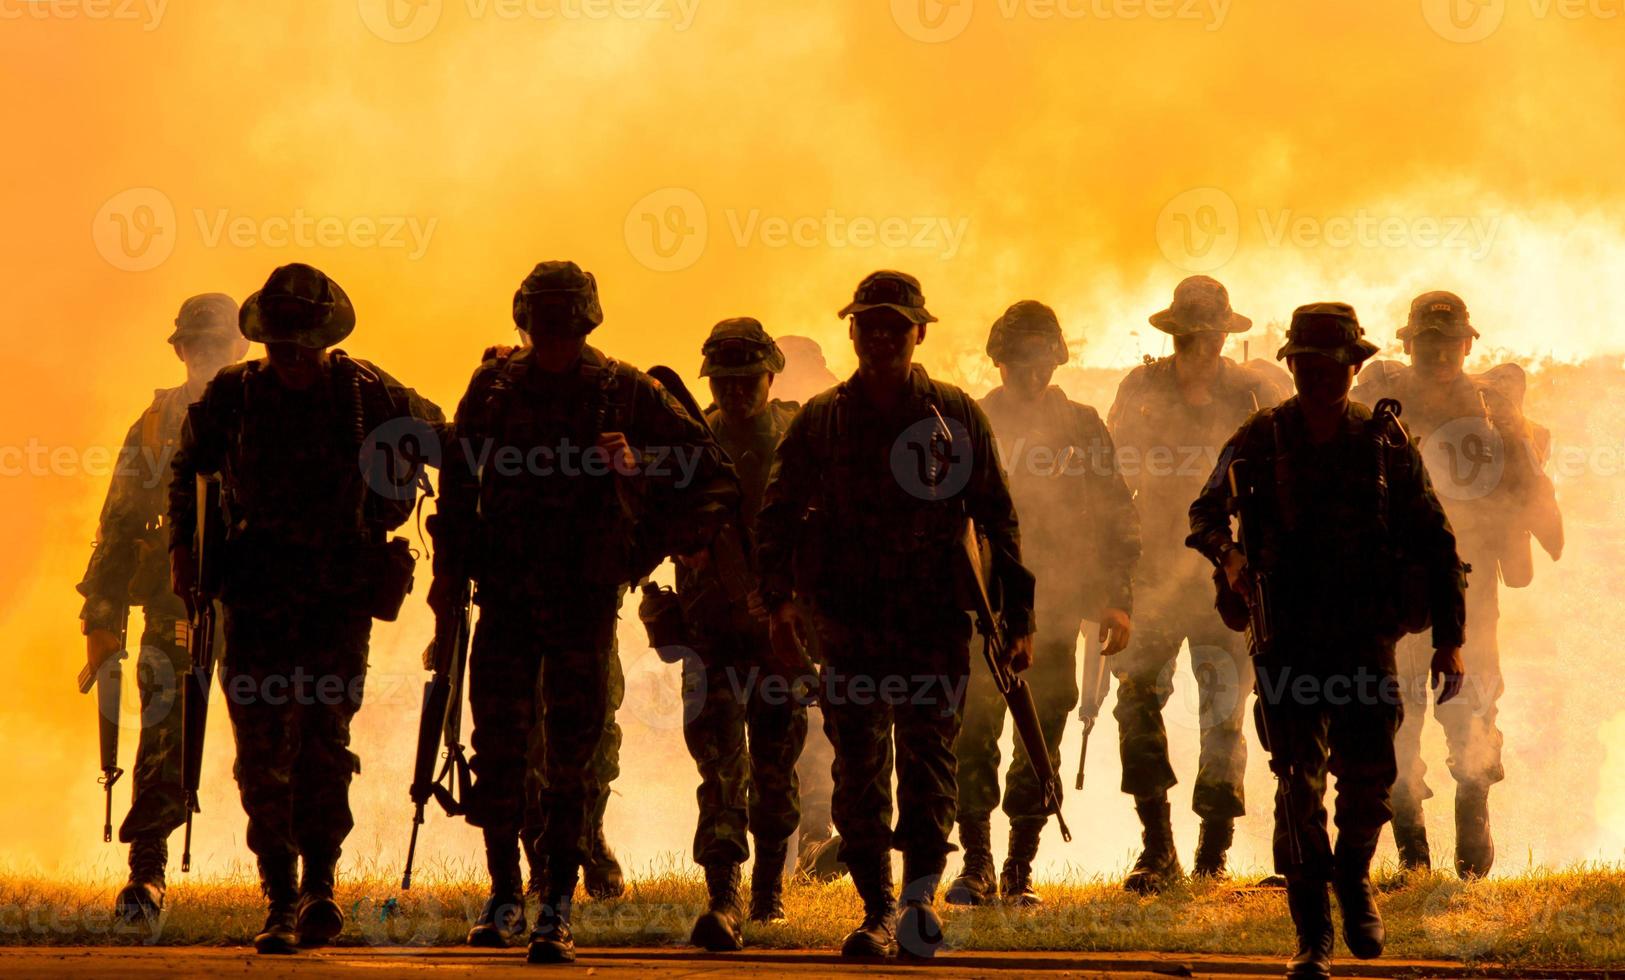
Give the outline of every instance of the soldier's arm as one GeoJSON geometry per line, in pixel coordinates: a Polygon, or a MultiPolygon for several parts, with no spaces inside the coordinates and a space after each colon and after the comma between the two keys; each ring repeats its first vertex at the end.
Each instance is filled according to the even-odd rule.
{"type": "Polygon", "coordinates": [[[987,537],[993,560],[993,574],[1000,582],[1003,600],[1003,617],[1011,637],[1023,637],[1033,632],[1033,575],[1022,563],[1019,522],[991,425],[984,412],[974,400],[966,397],[968,427],[972,443],[972,470],[967,499],[969,515],[987,537]]]}
{"type": "Polygon", "coordinates": [[[218,474],[225,465],[229,439],[229,402],[235,397],[240,401],[241,376],[228,370],[209,382],[202,397],[188,408],[182,427],[179,449],[173,461],[168,501],[168,516],[170,523],[169,549],[191,548],[197,521],[196,479],[198,475],[218,474]]]}
{"type": "Polygon", "coordinates": [[[1457,647],[1464,643],[1466,618],[1465,601],[1466,581],[1453,530],[1432,485],[1419,451],[1413,443],[1396,450],[1398,466],[1390,481],[1395,525],[1393,532],[1426,563],[1432,623],[1433,646],[1438,649],[1457,647]]]}
{"type": "Polygon", "coordinates": [[[1109,607],[1132,613],[1132,576],[1141,553],[1140,521],[1133,497],[1118,464],[1115,447],[1110,432],[1092,409],[1083,408],[1087,445],[1084,449],[1088,466],[1087,477],[1090,489],[1086,519],[1094,522],[1104,590],[1104,600],[1109,607]]]}
{"type": "Polygon", "coordinates": [[[83,578],[76,589],[86,599],[80,614],[86,632],[99,629],[116,631],[119,627],[118,618],[138,563],[138,539],[149,523],[160,515],[163,505],[156,475],[149,472],[154,463],[141,457],[141,422],[139,418],[128,432],[122,445],[99,519],[95,545],[83,578]]]}
{"type": "Polygon", "coordinates": [[[770,611],[790,600],[794,591],[794,560],[800,532],[819,474],[812,446],[813,442],[808,412],[802,411],[793,418],[775,451],[761,507],[756,520],[756,557],[764,604],[770,611]]]}
{"type": "Polygon", "coordinates": [[[1216,566],[1221,565],[1227,551],[1235,546],[1229,511],[1229,497],[1228,474],[1230,465],[1238,456],[1248,427],[1244,426],[1228,440],[1221,451],[1216,465],[1198,496],[1189,509],[1190,533],[1186,539],[1186,546],[1196,550],[1216,566]]]}
{"type": "Polygon", "coordinates": [[[443,444],[435,513],[425,522],[434,545],[433,569],[436,582],[459,583],[469,575],[468,557],[475,527],[479,492],[479,464],[490,448],[481,420],[486,383],[492,367],[483,364],[473,377],[457,408],[443,444]]]}
{"type": "Polygon", "coordinates": [[[439,434],[450,431],[444,412],[437,404],[375,365],[369,365],[382,381],[398,417],[407,416],[426,423],[439,434]]]}

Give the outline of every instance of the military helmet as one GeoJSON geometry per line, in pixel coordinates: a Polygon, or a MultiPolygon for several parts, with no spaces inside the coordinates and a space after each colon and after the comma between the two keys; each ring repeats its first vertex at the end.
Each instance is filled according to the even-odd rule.
{"type": "Polygon", "coordinates": [[[1066,363],[1069,355],[1056,314],[1049,306],[1035,300],[1022,300],[1010,306],[992,325],[986,347],[987,354],[994,362],[1010,364],[1048,361],[1058,366],[1066,363]]]}
{"type": "Polygon", "coordinates": [[[242,335],[239,325],[239,307],[231,297],[223,293],[205,293],[188,298],[181,305],[173,323],[173,330],[167,339],[168,343],[175,344],[183,340],[209,338],[231,341],[239,346],[239,356],[246,351],[248,340],[242,335]]]}
{"type": "Polygon", "coordinates": [[[341,341],[354,330],[355,312],[346,292],[321,271],[303,263],[293,263],[276,268],[263,287],[246,300],[239,314],[239,324],[242,334],[249,340],[264,343],[291,342],[307,348],[324,349],[341,341]]]}
{"type": "Polygon", "coordinates": [[[914,323],[924,325],[937,319],[926,310],[920,282],[912,275],[892,270],[879,270],[865,277],[855,291],[853,300],[836,314],[843,319],[876,308],[889,308],[901,314],[914,323]]]}
{"type": "Polygon", "coordinates": [[[1471,325],[1466,305],[1459,296],[1451,292],[1439,290],[1423,293],[1412,300],[1406,325],[1397,332],[1397,339],[1407,341],[1425,332],[1436,331],[1451,338],[1476,338],[1480,335],[1471,325]]]}
{"type": "Polygon", "coordinates": [[[1364,338],[1364,330],[1359,324],[1353,306],[1340,302],[1318,302],[1298,307],[1293,313],[1285,345],[1278,351],[1277,360],[1283,360],[1297,354],[1317,354],[1329,357],[1345,365],[1357,366],[1377,353],[1381,348],[1364,338]]]}
{"type": "Polygon", "coordinates": [[[702,348],[703,361],[700,372],[701,377],[745,376],[765,373],[778,374],[784,371],[786,357],[758,320],[748,317],[724,319],[714,326],[702,348]]]}
{"type": "Polygon", "coordinates": [[[595,277],[572,261],[547,261],[537,264],[515,293],[513,304],[513,317],[518,328],[532,335],[543,334],[570,336],[585,336],[602,323],[603,315],[599,302],[595,277]]]}
{"type": "Polygon", "coordinates": [[[1149,316],[1149,324],[1176,337],[1205,332],[1242,333],[1251,328],[1252,320],[1232,310],[1227,289],[1223,284],[1208,276],[1197,275],[1186,278],[1176,286],[1170,307],[1149,316]]]}

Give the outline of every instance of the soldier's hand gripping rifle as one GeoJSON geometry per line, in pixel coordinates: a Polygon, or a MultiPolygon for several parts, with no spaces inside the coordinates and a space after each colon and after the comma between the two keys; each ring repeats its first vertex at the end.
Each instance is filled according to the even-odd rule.
{"type": "Polygon", "coordinates": [[[127,635],[129,610],[127,605],[119,608],[117,615],[119,626],[116,647],[94,652],[80,672],[77,679],[80,693],[88,693],[94,685],[97,691],[98,733],[101,775],[97,781],[105,790],[103,842],[112,842],[112,787],[124,773],[118,762],[122,661],[126,659],[127,635]]]}
{"type": "Polygon", "coordinates": [[[191,861],[191,838],[193,814],[200,811],[198,795],[210,690],[214,671],[216,624],[216,603],[223,571],[220,551],[224,543],[224,520],[218,477],[199,475],[197,479],[197,520],[192,554],[195,564],[189,606],[188,643],[191,665],[185,676],[182,692],[182,778],[185,816],[181,870],[189,873],[191,861]]]}
{"type": "Polygon", "coordinates": [[[1006,701],[1019,739],[1026,752],[1040,790],[1045,811],[1055,817],[1063,839],[1070,843],[1071,835],[1061,810],[1062,792],[1039,721],[1032,693],[1024,678],[1008,667],[1007,640],[1003,618],[994,608],[987,582],[988,571],[980,538],[973,520],[966,517],[959,548],[955,549],[955,559],[967,591],[977,630],[982,635],[984,658],[997,688],[1006,701]]]}
{"type": "Polygon", "coordinates": [[[448,617],[437,614],[435,634],[425,660],[434,673],[424,686],[413,773],[409,794],[415,810],[401,888],[410,890],[418,833],[425,820],[425,806],[432,796],[450,817],[462,814],[470,783],[469,768],[461,741],[462,694],[471,634],[471,588],[468,579],[462,577],[448,617]],[[436,759],[445,760],[436,774],[436,759]]]}
{"type": "MultiPolygon", "coordinates": [[[[1247,461],[1237,459],[1227,469],[1231,508],[1237,519],[1238,548],[1249,561],[1246,589],[1242,596],[1246,606],[1246,635],[1250,655],[1256,660],[1269,654],[1274,641],[1274,613],[1271,574],[1261,563],[1262,547],[1258,508],[1261,504],[1256,480],[1247,461]]],[[[1286,825],[1290,860],[1295,865],[1302,863],[1302,851],[1292,797],[1297,767],[1290,749],[1276,741],[1269,727],[1269,706],[1263,702],[1260,690],[1260,702],[1255,716],[1262,740],[1271,756],[1270,767],[1278,779],[1282,819],[1286,825]]]]}
{"type": "Polygon", "coordinates": [[[1083,683],[1078,711],[1078,718],[1082,726],[1082,739],[1074,789],[1082,791],[1084,784],[1085,765],[1090,736],[1097,722],[1109,691],[1110,674],[1106,666],[1106,659],[1101,652],[1102,643],[1097,635],[1091,634],[1086,636],[1083,674],[1083,683]]]}

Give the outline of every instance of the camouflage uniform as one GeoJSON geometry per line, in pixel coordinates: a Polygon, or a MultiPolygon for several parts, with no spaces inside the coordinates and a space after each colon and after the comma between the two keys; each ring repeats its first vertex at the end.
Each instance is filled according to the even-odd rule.
{"type": "MultiPolygon", "coordinates": [[[[1275,866],[1288,882],[1288,902],[1300,935],[1300,973],[1319,975],[1317,964],[1329,961],[1332,939],[1326,883],[1335,884],[1351,951],[1363,959],[1381,953],[1382,931],[1367,873],[1382,827],[1390,818],[1389,792],[1397,773],[1392,738],[1403,712],[1395,672],[1394,643],[1404,630],[1406,568],[1417,569],[1419,604],[1431,617],[1435,647],[1458,646],[1462,640],[1465,585],[1452,531],[1417,450],[1375,423],[1369,408],[1350,402],[1344,430],[1326,444],[1310,442],[1296,396],[1249,419],[1225,445],[1217,466],[1190,510],[1189,545],[1220,567],[1234,545],[1230,520],[1229,465],[1243,459],[1259,494],[1249,563],[1271,580],[1275,638],[1255,661],[1261,733],[1279,779],[1276,797],[1275,866]],[[1329,839],[1324,798],[1329,773],[1337,775],[1336,846],[1329,839]]],[[[1322,355],[1355,365],[1375,352],[1346,304],[1322,303],[1299,308],[1281,356],[1322,355]]]]}
{"type": "MultiPolygon", "coordinates": [[[[1545,433],[1524,419],[1521,406],[1525,380],[1521,367],[1508,363],[1481,375],[1460,374],[1442,389],[1405,365],[1384,361],[1365,368],[1351,397],[1370,406],[1387,397],[1402,403],[1404,424],[1420,445],[1457,536],[1462,558],[1478,572],[1467,595],[1468,638],[1462,650],[1469,682],[1459,698],[1434,710],[1447,738],[1449,771],[1457,784],[1457,867],[1464,874],[1486,874],[1495,856],[1488,825],[1488,787],[1503,779],[1502,734],[1496,725],[1497,701],[1504,689],[1497,638],[1499,584],[1527,585],[1531,576],[1529,539],[1531,526],[1542,528],[1542,544],[1562,540],[1552,484],[1543,471],[1545,433]]],[[[1426,766],[1421,757],[1421,735],[1427,712],[1430,650],[1421,637],[1407,637],[1398,645],[1398,665],[1407,711],[1396,741],[1400,774],[1394,788],[1394,832],[1405,867],[1426,867],[1430,862],[1421,802],[1433,795],[1425,781],[1426,766]]],[[[1398,333],[1403,342],[1434,329],[1452,337],[1476,337],[1459,296],[1434,291],[1415,298],[1408,325],[1398,333]]]]}
{"type": "MultiPolygon", "coordinates": [[[[219,473],[226,528],[221,596],[226,644],[220,676],[236,743],[235,775],[248,818],[247,845],[256,856],[274,920],[290,910],[296,858],[305,861],[301,901],[314,897],[330,903],[334,867],[353,822],[347,790],[360,761],[349,749],[351,720],[361,705],[371,623],[367,592],[387,533],[410,516],[413,501],[371,491],[371,477],[357,462],[366,433],[403,418],[434,426],[444,419],[439,409],[371,363],[333,352],[313,385],[301,391],[284,386],[266,360],[253,361],[223,369],[188,412],[169,494],[170,548],[190,546],[198,520],[196,476],[219,473]]],[[[242,309],[245,336],[320,349],[338,341],[354,327],[354,313],[341,289],[309,265],[280,267],[242,309]],[[308,310],[286,326],[278,310],[296,304],[308,310]]]]}
{"type": "MultiPolygon", "coordinates": [[[[702,780],[697,791],[699,814],[694,841],[694,858],[705,870],[711,905],[695,924],[691,943],[719,952],[742,948],[739,867],[749,855],[747,832],[755,837],[756,854],[751,887],[751,916],[762,921],[782,920],[781,887],[789,840],[800,821],[796,765],[806,733],[806,709],[790,688],[794,678],[773,657],[767,622],[749,611],[743,593],[758,584],[747,575],[728,581],[716,554],[701,568],[679,563],[676,588],[693,651],[682,660],[685,700],[698,708],[685,722],[684,739],[702,780]]],[[[705,411],[707,424],[734,466],[740,482],[740,542],[748,541],[761,504],[775,448],[799,406],[770,400],[759,411],[742,421],[717,405],[705,411]]],[[[704,345],[700,375],[718,384],[759,385],[784,369],[784,356],[759,322],[752,318],[734,318],[715,324],[704,345]]]]}
{"type": "MultiPolygon", "coordinates": [[[[1200,753],[1191,806],[1203,823],[1197,858],[1200,873],[1221,873],[1236,818],[1245,812],[1243,784],[1247,756],[1243,722],[1252,675],[1238,639],[1223,626],[1209,601],[1208,571],[1198,557],[1181,547],[1189,504],[1200,488],[1219,446],[1256,408],[1274,406],[1287,392],[1280,369],[1257,361],[1243,364],[1222,357],[1207,405],[1187,405],[1177,379],[1175,355],[1139,366],[1122,382],[1108,418],[1128,484],[1135,492],[1145,550],[1134,576],[1138,613],[1133,642],[1110,663],[1119,685],[1114,713],[1119,729],[1123,792],[1133,797],[1146,834],[1145,851],[1127,885],[1155,891],[1156,880],[1137,885],[1150,863],[1158,863],[1163,874],[1179,874],[1166,793],[1178,782],[1170,761],[1163,711],[1171,697],[1179,649],[1188,639],[1197,688],[1200,753]]],[[[1178,337],[1203,332],[1240,333],[1252,322],[1230,310],[1225,288],[1207,277],[1193,277],[1179,284],[1171,308],[1151,317],[1152,324],[1178,337]]]]}
{"type": "MultiPolygon", "coordinates": [[[[96,545],[78,590],[86,599],[80,616],[85,634],[101,629],[122,636],[129,607],[141,606],[144,620],[136,672],[142,724],[134,766],[130,809],[119,830],[119,841],[130,844],[131,884],[151,883],[162,897],[168,836],[185,821],[181,771],[180,680],[189,668],[185,604],[170,589],[165,515],[172,463],[188,406],[202,393],[202,383],[191,384],[160,390],[126,435],[100,516],[96,545]]],[[[215,337],[234,346],[233,357],[241,357],[248,347],[237,328],[237,305],[230,297],[216,293],[191,297],[181,306],[169,342],[215,337]]]]}
{"type": "MultiPolygon", "coordinates": [[[[1050,386],[1033,406],[1024,405],[1005,387],[996,388],[981,400],[1009,469],[1011,492],[1021,518],[1026,560],[1037,578],[1035,612],[1039,625],[1029,682],[1056,772],[1065,724],[1079,697],[1076,649],[1082,621],[1098,618],[1104,608],[1132,611],[1131,574],[1140,549],[1139,524],[1130,493],[1122,478],[1110,433],[1094,409],[1069,400],[1060,387],[1050,386]]],[[[988,817],[1000,801],[999,746],[1008,707],[988,671],[974,671],[971,678],[963,729],[956,744],[959,787],[959,833],[970,887],[991,885],[992,864],[988,817]]],[[[1022,742],[1017,738],[1002,798],[1012,826],[1004,879],[1006,897],[1027,892],[1031,867],[1048,814],[1022,742]]],[[[987,352],[999,364],[1042,358],[1045,363],[1064,364],[1068,355],[1053,310],[1026,300],[1011,307],[994,325],[987,352]]]]}
{"type": "MultiPolygon", "coordinates": [[[[947,860],[958,795],[953,747],[961,726],[964,689],[969,680],[971,623],[957,595],[952,562],[967,515],[990,537],[996,582],[1005,586],[1005,613],[1011,637],[1031,633],[1031,577],[1022,566],[1016,516],[987,417],[966,392],[931,378],[916,364],[898,407],[884,414],[869,400],[857,376],[813,398],[796,417],[780,443],[758,523],[758,553],[764,600],[771,611],[790,600],[799,576],[814,608],[823,673],[820,697],[825,730],[835,748],[833,816],[845,860],[866,906],[865,926],[855,933],[890,934],[893,903],[889,850],[903,852],[907,904],[928,907],[947,860]],[[941,423],[939,412],[953,437],[946,469],[927,464],[941,423]],[[895,752],[900,815],[894,831],[891,780],[895,752]]],[[[916,279],[883,271],[865,279],[842,317],[884,306],[919,324],[929,321],[916,279]]]]}
{"type": "MultiPolygon", "coordinates": [[[[705,543],[706,518],[734,501],[733,481],[708,433],[646,375],[583,344],[575,364],[553,375],[536,366],[533,346],[485,362],[476,371],[457,409],[453,447],[442,467],[439,509],[431,526],[436,545],[434,594],[462,579],[472,579],[480,612],[468,662],[474,782],[467,805],[468,821],[486,831],[494,901],[519,895],[518,854],[509,851],[525,820],[526,750],[535,725],[544,725],[539,851],[549,865],[543,915],[532,938],[531,957],[574,958],[568,908],[583,858],[583,831],[601,786],[590,762],[606,728],[608,669],[623,586],[650,571],[663,555],[705,543]],[[595,443],[605,432],[623,432],[642,457],[638,475],[618,476],[595,443]],[[686,484],[676,465],[685,460],[693,465],[686,484]],[[675,517],[696,516],[679,527],[675,517]]],[[[581,338],[602,320],[594,279],[573,263],[539,264],[515,296],[515,320],[533,338],[540,332],[581,338]]]]}

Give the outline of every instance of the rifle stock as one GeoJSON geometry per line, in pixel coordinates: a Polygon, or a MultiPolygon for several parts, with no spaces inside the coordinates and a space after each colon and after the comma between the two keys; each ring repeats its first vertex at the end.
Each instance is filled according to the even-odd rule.
{"type": "Polygon", "coordinates": [[[978,533],[973,520],[967,517],[956,557],[960,560],[962,575],[977,630],[983,638],[984,659],[999,691],[1007,703],[1016,732],[1038,782],[1047,812],[1054,816],[1064,840],[1070,842],[1071,835],[1062,813],[1062,792],[1039,721],[1032,693],[1024,678],[1010,670],[1008,665],[1007,644],[1002,617],[994,608],[987,584],[986,564],[978,533]]]}

